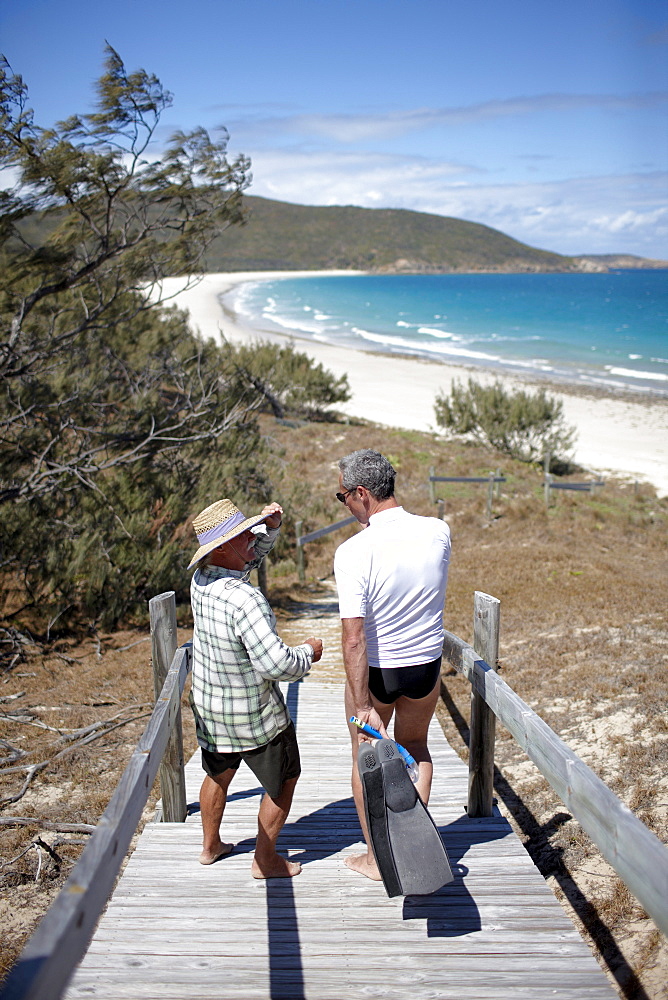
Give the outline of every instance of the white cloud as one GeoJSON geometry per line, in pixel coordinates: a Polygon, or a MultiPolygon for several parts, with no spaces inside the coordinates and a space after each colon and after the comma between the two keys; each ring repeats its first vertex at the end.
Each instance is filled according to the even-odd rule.
{"type": "Polygon", "coordinates": [[[484,184],[484,174],[466,166],[424,158],[383,155],[290,152],[273,151],[253,154],[254,182],[250,193],[301,204],[404,208],[485,223],[531,245],[566,254],[622,252],[668,259],[668,210],[666,206],[667,177],[661,174],[574,178],[570,180],[538,183],[484,184]]]}
{"type": "Polygon", "coordinates": [[[668,93],[660,91],[648,93],[623,95],[601,94],[548,94],[533,96],[523,96],[456,107],[432,107],[396,110],[375,109],[356,113],[273,114],[269,108],[228,122],[231,133],[263,141],[277,134],[299,136],[303,139],[325,140],[345,144],[394,138],[414,132],[437,127],[449,127],[545,113],[569,113],[594,110],[608,112],[632,112],[668,103],[668,93]]]}

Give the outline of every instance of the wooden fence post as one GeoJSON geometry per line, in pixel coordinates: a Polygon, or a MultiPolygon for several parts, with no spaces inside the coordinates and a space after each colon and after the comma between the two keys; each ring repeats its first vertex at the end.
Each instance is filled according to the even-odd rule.
{"type": "Polygon", "coordinates": [[[305,578],[305,570],[303,546],[299,544],[299,539],[302,533],[303,521],[297,521],[295,525],[296,543],[296,559],[297,563],[298,577],[301,582],[304,582],[305,578]]]}
{"type": "Polygon", "coordinates": [[[545,473],[544,486],[545,500],[546,508],[549,509],[550,505],[550,491],[551,493],[550,485],[552,478],[551,474],[549,473],[545,473]]]}
{"type": "MultiPolygon", "coordinates": [[[[472,690],[469,753],[469,778],[468,815],[472,817],[493,816],[493,787],[495,728],[496,719],[494,713],[480,694],[472,690]]],[[[495,671],[498,658],[500,603],[498,599],[480,592],[474,592],[474,651],[495,671]]]]}
{"type": "MultiPolygon", "coordinates": [[[[149,605],[153,671],[155,698],[159,696],[177,648],[177,629],[175,595],[174,591],[169,591],[150,599],[149,605]]],[[[181,712],[179,707],[159,770],[162,801],[162,822],[184,822],[187,813],[181,716],[181,712]]]]}
{"type": "Polygon", "coordinates": [[[488,486],[487,501],[487,518],[491,520],[492,512],[492,503],[495,486],[495,477],[494,473],[490,473],[489,476],[488,486]]]}
{"type": "Polygon", "coordinates": [[[429,469],[429,481],[428,481],[430,501],[432,504],[436,502],[434,484],[431,478],[435,475],[435,469],[432,465],[429,469]]]}
{"type": "Polygon", "coordinates": [[[267,573],[266,556],[260,562],[257,569],[258,586],[263,596],[266,598],[268,597],[267,579],[267,573]]]}

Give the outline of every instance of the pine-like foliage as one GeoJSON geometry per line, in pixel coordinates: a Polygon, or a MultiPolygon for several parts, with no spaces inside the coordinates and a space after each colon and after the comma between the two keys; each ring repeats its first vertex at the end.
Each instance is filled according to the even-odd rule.
{"type": "MultiPolygon", "coordinates": [[[[147,289],[165,274],[194,274],[212,237],[242,220],[241,193],[248,181],[248,161],[226,159],[227,134],[214,141],[201,129],[173,136],[161,157],[152,156],[149,145],[170,97],[156,78],[142,71],[128,74],[118,54],[109,47],[95,114],[75,116],[47,130],[35,124],[23,82],[4,61],[0,65],[0,165],[11,169],[17,184],[0,193],[0,569],[12,612],[21,604],[41,610],[44,623],[57,616],[61,625],[71,618],[110,626],[164,589],[176,589],[180,599],[187,599],[185,566],[194,538],[187,519],[221,495],[252,508],[269,496],[262,443],[255,417],[268,398],[247,375],[254,367],[252,352],[198,341],[189,331],[184,314],[161,307],[147,289]]],[[[281,370],[300,371],[304,402],[340,398],[345,386],[285,348],[270,367],[259,363],[259,377],[291,406],[281,370]]]]}
{"type": "Polygon", "coordinates": [[[498,380],[487,387],[470,378],[466,386],[455,380],[449,396],[437,395],[435,403],[436,424],[455,435],[467,436],[521,461],[530,462],[538,460],[548,453],[554,456],[566,457],[573,444],[575,433],[564,421],[562,402],[541,389],[535,392],[527,392],[523,390],[507,391],[498,380]]]}
{"type": "Polygon", "coordinates": [[[346,374],[336,379],[321,364],[313,362],[305,353],[297,351],[293,345],[282,346],[266,342],[259,342],[253,345],[238,347],[235,353],[235,363],[239,376],[243,383],[253,387],[264,399],[266,408],[280,419],[290,413],[317,419],[334,403],[347,401],[350,397],[348,380],[346,374]]]}

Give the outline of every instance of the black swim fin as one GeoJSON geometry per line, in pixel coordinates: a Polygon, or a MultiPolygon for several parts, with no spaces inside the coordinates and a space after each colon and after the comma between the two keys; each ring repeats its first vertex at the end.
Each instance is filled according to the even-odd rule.
{"type": "Polygon", "coordinates": [[[360,745],[358,756],[358,768],[363,790],[366,821],[373,850],[383,883],[389,896],[401,895],[401,884],[398,877],[389,840],[382,771],[380,762],[374,746],[367,741],[360,745]]]}
{"type": "MultiPolygon", "coordinates": [[[[444,844],[431,816],[419,797],[395,743],[384,738],[376,742],[374,749],[382,776],[382,791],[384,803],[385,823],[373,816],[368,808],[370,838],[388,896],[432,893],[454,879],[444,844]],[[396,874],[396,878],[386,879],[386,872],[396,874]],[[390,866],[388,853],[393,861],[390,866]]],[[[367,790],[367,802],[374,802],[374,812],[378,811],[377,801],[379,797],[375,765],[369,772],[368,781],[374,781],[367,790]]],[[[359,758],[363,760],[361,748],[359,758]]]]}

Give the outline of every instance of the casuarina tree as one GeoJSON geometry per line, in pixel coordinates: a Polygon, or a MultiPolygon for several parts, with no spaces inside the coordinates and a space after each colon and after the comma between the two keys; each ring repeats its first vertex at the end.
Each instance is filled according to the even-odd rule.
{"type": "Polygon", "coordinates": [[[172,98],[155,77],[141,70],[129,74],[118,54],[108,46],[104,72],[98,81],[96,109],[46,128],[36,123],[25,84],[4,59],[0,66],[0,164],[13,185],[0,191],[0,568],[10,613],[29,605],[63,621],[71,614],[108,625],[160,588],[179,585],[177,573],[187,517],[203,503],[203,480],[212,491],[232,482],[239,500],[264,492],[254,411],[264,402],[230,360],[231,351],[196,340],[181,313],[156,308],[147,292],[163,275],[194,275],[210,242],[224,227],[242,222],[242,192],[250,180],[247,158],[228,159],[226,132],[213,138],[201,128],[174,134],[159,152],[154,152],[155,131],[172,98]]]}

